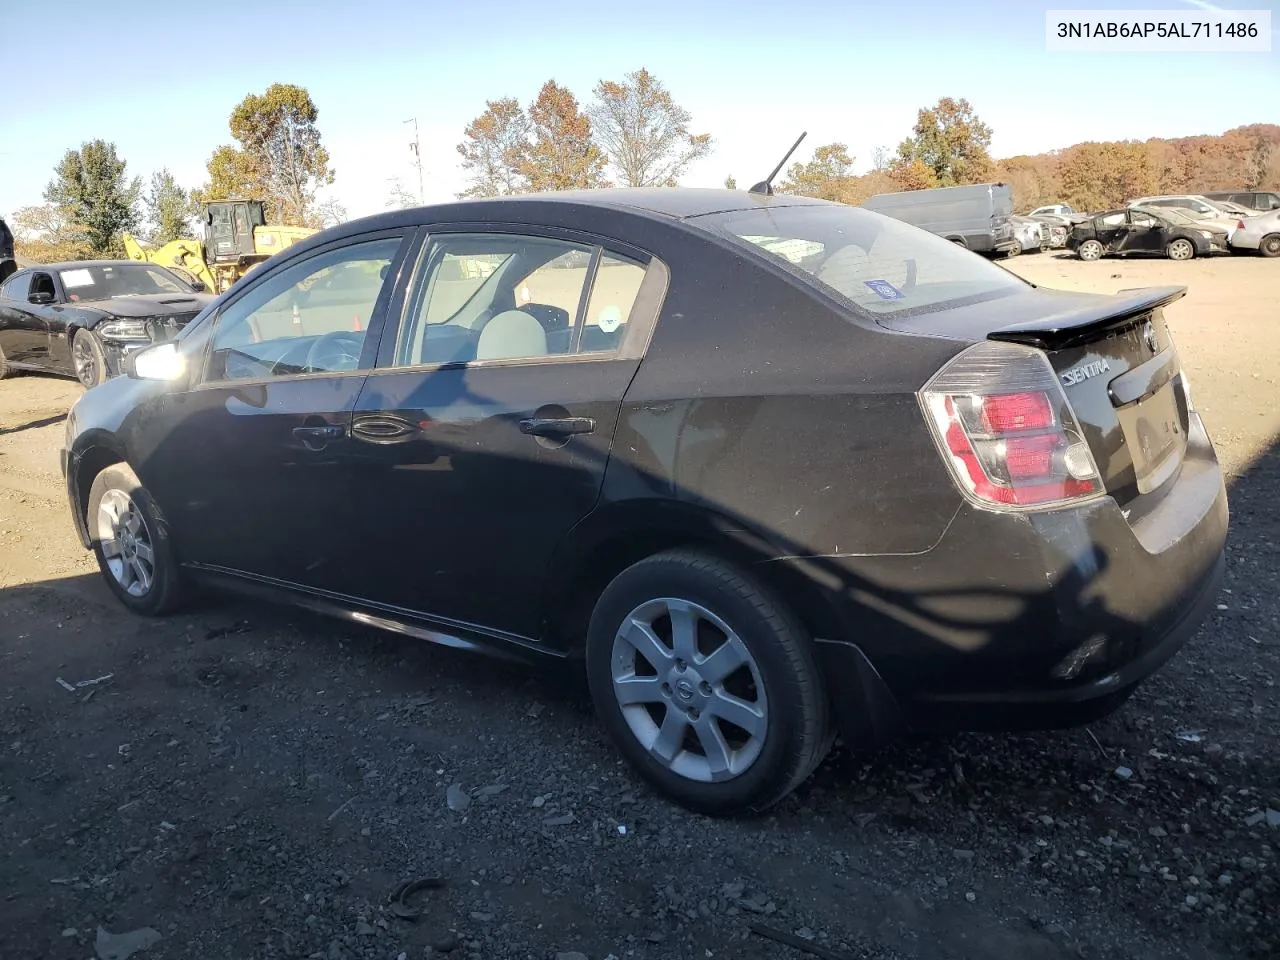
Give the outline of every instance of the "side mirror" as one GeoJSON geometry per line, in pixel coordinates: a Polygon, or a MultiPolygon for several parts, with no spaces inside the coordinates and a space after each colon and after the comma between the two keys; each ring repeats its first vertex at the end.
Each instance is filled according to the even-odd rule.
{"type": "Polygon", "coordinates": [[[173,382],[179,380],[186,375],[187,369],[186,359],[175,342],[166,342],[145,349],[134,355],[128,369],[129,374],[137,379],[173,382]]]}
{"type": "Polygon", "coordinates": [[[37,291],[29,294],[28,301],[33,304],[40,305],[45,305],[52,304],[55,298],[54,294],[46,291],[37,291]]]}
{"type": "Polygon", "coordinates": [[[197,279],[193,279],[191,282],[191,286],[195,292],[206,292],[208,288],[203,282],[197,279]]]}

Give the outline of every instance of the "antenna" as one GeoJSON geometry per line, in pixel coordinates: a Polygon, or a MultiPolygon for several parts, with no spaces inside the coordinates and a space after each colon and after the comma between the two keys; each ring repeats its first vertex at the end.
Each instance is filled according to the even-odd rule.
{"type": "Polygon", "coordinates": [[[419,197],[420,205],[425,205],[425,198],[423,180],[423,174],[417,118],[415,117],[403,122],[405,123],[413,123],[414,127],[414,139],[410,145],[410,148],[414,155],[418,175],[419,187],[419,197]]]}
{"type": "Polygon", "coordinates": [[[774,194],[771,183],[806,136],[808,132],[803,132],[788,151],[766,180],[756,184],[750,188],[748,192],[769,195],[774,194]]]}

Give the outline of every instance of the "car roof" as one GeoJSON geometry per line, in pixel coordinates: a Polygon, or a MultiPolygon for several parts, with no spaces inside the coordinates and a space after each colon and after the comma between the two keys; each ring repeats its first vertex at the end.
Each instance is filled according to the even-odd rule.
{"type": "Polygon", "coordinates": [[[684,220],[712,214],[744,210],[801,206],[841,206],[830,201],[795,195],[768,195],[718,188],[666,187],[610,188],[552,191],[460,200],[380,213],[347,222],[331,230],[344,232],[353,227],[361,231],[403,223],[406,215],[418,221],[425,215],[430,219],[469,221],[521,216],[520,209],[553,206],[568,211],[576,209],[598,209],[630,212],[663,219],[684,220]]]}

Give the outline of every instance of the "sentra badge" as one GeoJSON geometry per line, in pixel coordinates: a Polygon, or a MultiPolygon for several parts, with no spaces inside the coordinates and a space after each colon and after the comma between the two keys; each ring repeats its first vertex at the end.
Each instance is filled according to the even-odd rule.
{"type": "Polygon", "coordinates": [[[1071,386],[1111,370],[1108,363],[1104,358],[1074,367],[1061,374],[1061,379],[1065,386],[1071,386]]]}

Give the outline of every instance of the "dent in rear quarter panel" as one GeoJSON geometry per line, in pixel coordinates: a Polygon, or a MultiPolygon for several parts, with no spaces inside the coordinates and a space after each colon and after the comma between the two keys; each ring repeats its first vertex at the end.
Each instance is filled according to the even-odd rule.
{"type": "Polygon", "coordinates": [[[962,346],[954,342],[897,335],[844,317],[791,282],[738,255],[715,248],[695,275],[674,262],[668,298],[647,354],[626,397],[613,447],[604,496],[608,504],[638,497],[671,497],[721,514],[773,543],[776,556],[843,553],[906,553],[926,549],[937,541],[961,502],[929,434],[915,396],[916,389],[962,346]]]}

